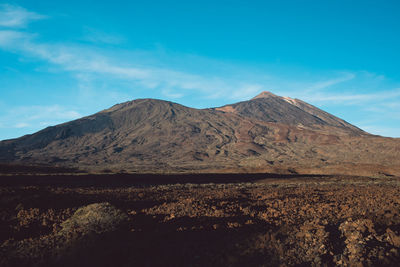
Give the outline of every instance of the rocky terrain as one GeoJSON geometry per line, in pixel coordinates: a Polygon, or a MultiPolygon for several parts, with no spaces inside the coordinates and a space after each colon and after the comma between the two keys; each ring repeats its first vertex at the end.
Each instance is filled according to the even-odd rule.
{"type": "Polygon", "coordinates": [[[250,100],[210,109],[195,109],[162,100],[141,99],[119,104],[90,116],[44,129],[34,134],[0,142],[0,266],[274,266],[398,266],[400,259],[400,139],[374,136],[301,100],[277,96],[269,92],[264,92],[250,100]]]}
{"type": "Polygon", "coordinates": [[[152,99],[140,99],[116,105],[93,115],[59,125],[47,128],[34,134],[0,142],[0,162],[25,165],[36,164],[77,168],[91,172],[148,172],[152,173],[179,172],[206,172],[244,173],[251,172],[322,174],[348,174],[384,176],[400,175],[400,139],[388,138],[371,135],[356,127],[301,100],[277,96],[269,92],[264,92],[253,99],[217,108],[201,109],[194,109],[170,102],[152,99]]]}
{"type": "Polygon", "coordinates": [[[112,175],[79,175],[75,178],[49,175],[31,176],[1,176],[0,197],[2,207],[0,211],[0,266],[238,266],[397,266],[400,259],[400,178],[373,178],[342,176],[252,175],[239,176],[217,175],[146,176],[112,175]]]}

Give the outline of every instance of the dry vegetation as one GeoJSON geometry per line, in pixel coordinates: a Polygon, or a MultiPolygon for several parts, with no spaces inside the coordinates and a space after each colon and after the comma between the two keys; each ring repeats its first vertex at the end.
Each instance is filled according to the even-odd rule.
{"type": "Polygon", "coordinates": [[[133,264],[139,266],[283,266],[304,265],[317,266],[396,265],[400,259],[400,180],[396,178],[371,178],[341,177],[295,178],[289,179],[268,179],[245,183],[169,184],[158,185],[58,186],[35,185],[27,186],[7,185],[0,188],[1,205],[0,238],[0,266],[31,266],[35,265],[80,266],[127,266],[133,264]]]}

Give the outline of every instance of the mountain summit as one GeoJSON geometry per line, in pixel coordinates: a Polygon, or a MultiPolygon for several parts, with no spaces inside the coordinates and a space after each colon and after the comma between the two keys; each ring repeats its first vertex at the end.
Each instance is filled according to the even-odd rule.
{"type": "Polygon", "coordinates": [[[159,172],[291,172],[306,173],[352,173],[367,174],[371,173],[400,174],[400,140],[375,136],[369,134],[345,121],[300,100],[275,95],[269,92],[263,92],[250,100],[216,108],[200,109],[189,108],[173,102],[151,99],[140,99],[119,104],[90,116],[44,129],[34,134],[0,142],[0,161],[27,164],[45,164],[76,167],[89,170],[97,170],[110,169],[114,171],[159,172]]]}
{"type": "Polygon", "coordinates": [[[259,98],[265,98],[272,97],[276,97],[278,96],[268,91],[264,91],[262,92],[256,96],[251,99],[253,100],[259,98]]]}

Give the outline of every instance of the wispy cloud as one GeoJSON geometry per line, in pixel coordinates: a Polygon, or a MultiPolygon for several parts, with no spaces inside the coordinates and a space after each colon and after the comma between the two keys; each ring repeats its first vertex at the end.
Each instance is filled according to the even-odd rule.
{"type": "Polygon", "coordinates": [[[25,128],[31,126],[27,123],[18,123],[14,125],[14,128],[25,128]]]}
{"type": "Polygon", "coordinates": [[[244,84],[237,90],[232,93],[230,97],[232,99],[249,99],[255,96],[262,91],[265,90],[263,86],[259,84],[244,84]]]}
{"type": "Polygon", "coordinates": [[[233,78],[225,79],[218,77],[205,75],[201,75],[148,65],[144,66],[126,62],[95,52],[89,47],[77,45],[68,45],[44,43],[36,42],[33,34],[24,33],[16,31],[0,31],[0,47],[7,50],[14,51],[42,60],[60,67],[64,70],[77,73],[76,77],[83,81],[87,81],[87,74],[96,75],[103,79],[104,75],[110,78],[115,79],[129,80],[134,85],[147,89],[162,89],[165,93],[172,90],[182,90],[178,93],[168,94],[174,98],[185,96],[185,90],[193,90],[211,94],[217,89],[230,97],[230,99],[240,99],[244,97],[250,97],[262,90],[262,85],[254,82],[239,81],[233,78]]]}
{"type": "Polygon", "coordinates": [[[115,45],[116,44],[121,44],[124,40],[124,38],[118,35],[114,34],[107,33],[90,27],[84,27],[83,32],[84,30],[84,35],[82,39],[89,42],[96,43],[102,43],[115,45]]]}
{"type": "Polygon", "coordinates": [[[14,107],[8,110],[4,115],[0,116],[0,128],[24,128],[36,126],[40,124],[41,126],[47,126],[82,117],[82,115],[78,112],[59,105],[52,105],[48,106],[20,106],[14,107]],[[43,125],[43,122],[47,122],[46,125],[43,125]]]}
{"type": "Polygon", "coordinates": [[[346,73],[341,73],[341,76],[336,78],[332,78],[321,81],[315,82],[311,85],[305,88],[304,89],[309,92],[318,91],[332,86],[338,84],[349,81],[355,78],[357,76],[353,73],[345,72],[346,73]]]}
{"type": "MultiPolygon", "coordinates": [[[[270,90],[279,86],[280,81],[271,82],[272,87],[265,83],[264,77],[260,81],[231,77],[225,78],[207,74],[198,75],[194,73],[178,71],[170,68],[164,68],[156,66],[136,64],[132,62],[127,62],[120,58],[110,57],[88,46],[68,44],[69,45],[45,43],[36,41],[34,34],[16,31],[0,31],[0,47],[27,55],[55,65],[66,71],[75,72],[81,87],[88,91],[89,87],[88,76],[92,80],[107,77],[111,79],[126,80],[131,82],[132,87],[141,88],[148,90],[159,90],[162,95],[174,99],[183,97],[191,91],[202,92],[206,98],[227,98],[233,100],[240,100],[249,99],[264,90],[270,90]]],[[[338,77],[300,83],[299,88],[306,98],[317,101],[348,100],[361,99],[365,96],[359,95],[348,96],[344,95],[336,96],[319,92],[328,87],[349,81],[356,77],[354,73],[342,72],[338,77]]],[[[92,31],[93,35],[98,37],[103,35],[92,31]]],[[[271,75],[267,76],[271,80],[271,75]]]]}
{"type": "Polygon", "coordinates": [[[59,105],[49,105],[47,106],[22,106],[10,107],[0,113],[0,140],[13,138],[35,132],[46,127],[55,125],[82,117],[82,114],[71,108],[59,105]]]}
{"type": "Polygon", "coordinates": [[[11,49],[14,44],[20,40],[22,40],[26,39],[31,35],[29,34],[20,32],[12,30],[0,30],[0,47],[11,49]]]}
{"type": "Polygon", "coordinates": [[[46,18],[46,16],[33,12],[27,10],[19,6],[12,5],[6,4],[0,4],[0,27],[3,27],[18,28],[27,26],[31,21],[38,20],[46,18]]]}
{"type": "Polygon", "coordinates": [[[171,90],[165,89],[164,89],[160,92],[164,95],[163,96],[173,99],[178,99],[183,97],[184,95],[181,93],[175,92],[171,90]]]}
{"type": "Polygon", "coordinates": [[[372,101],[376,103],[385,100],[389,100],[395,98],[400,97],[400,88],[398,89],[381,91],[378,93],[353,94],[336,94],[319,92],[312,95],[305,95],[304,98],[305,99],[312,102],[331,102],[344,104],[349,105],[361,104],[372,101]]]}

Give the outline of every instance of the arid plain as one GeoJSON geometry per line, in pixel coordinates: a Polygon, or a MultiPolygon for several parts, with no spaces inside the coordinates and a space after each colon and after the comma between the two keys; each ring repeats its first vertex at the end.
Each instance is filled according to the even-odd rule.
{"type": "Polygon", "coordinates": [[[246,174],[238,175],[110,175],[82,175],[64,176],[48,174],[37,176],[2,177],[0,196],[2,205],[0,247],[2,266],[121,266],[298,266],[396,266],[400,259],[400,179],[394,177],[366,178],[368,177],[246,174]]]}

